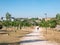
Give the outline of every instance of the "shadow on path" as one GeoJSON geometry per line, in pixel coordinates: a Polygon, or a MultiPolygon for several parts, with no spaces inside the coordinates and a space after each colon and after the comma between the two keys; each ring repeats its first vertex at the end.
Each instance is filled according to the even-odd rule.
{"type": "Polygon", "coordinates": [[[13,43],[0,43],[0,45],[19,45],[23,43],[27,43],[36,42],[43,41],[47,41],[45,40],[24,40],[26,41],[22,41],[13,43]]]}
{"type": "Polygon", "coordinates": [[[26,40],[19,42],[22,43],[29,43],[34,42],[43,41],[47,41],[45,40],[26,40]]]}

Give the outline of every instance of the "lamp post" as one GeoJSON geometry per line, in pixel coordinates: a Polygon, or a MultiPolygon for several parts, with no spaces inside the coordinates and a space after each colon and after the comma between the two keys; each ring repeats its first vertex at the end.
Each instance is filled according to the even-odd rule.
{"type": "Polygon", "coordinates": [[[47,13],[45,13],[45,17],[47,20],[47,13]]]}
{"type": "MultiPolygon", "coordinates": [[[[47,13],[45,13],[45,22],[47,19],[47,13]]],[[[47,25],[45,23],[46,27],[46,35],[47,33],[47,25]]]]}

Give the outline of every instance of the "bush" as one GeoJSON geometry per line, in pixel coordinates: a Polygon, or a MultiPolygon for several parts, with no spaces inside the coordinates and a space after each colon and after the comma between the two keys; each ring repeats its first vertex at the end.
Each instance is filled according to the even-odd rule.
{"type": "Polygon", "coordinates": [[[2,27],[4,26],[0,25],[0,29],[4,28],[2,27]]]}

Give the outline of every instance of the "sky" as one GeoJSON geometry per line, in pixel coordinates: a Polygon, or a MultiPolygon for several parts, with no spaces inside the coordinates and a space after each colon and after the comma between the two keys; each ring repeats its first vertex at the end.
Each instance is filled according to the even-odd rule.
{"type": "Polygon", "coordinates": [[[57,13],[60,13],[60,0],[0,0],[0,17],[5,17],[6,13],[9,12],[10,13],[12,17],[21,18],[30,18],[35,17],[33,18],[37,17],[41,18],[45,18],[45,13],[47,13],[47,17],[55,17],[57,13]]]}

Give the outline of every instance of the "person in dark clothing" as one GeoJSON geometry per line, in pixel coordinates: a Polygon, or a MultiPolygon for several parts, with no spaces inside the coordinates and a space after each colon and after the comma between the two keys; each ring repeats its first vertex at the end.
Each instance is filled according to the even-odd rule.
{"type": "Polygon", "coordinates": [[[39,26],[38,25],[37,30],[39,30],[39,26]]]}

